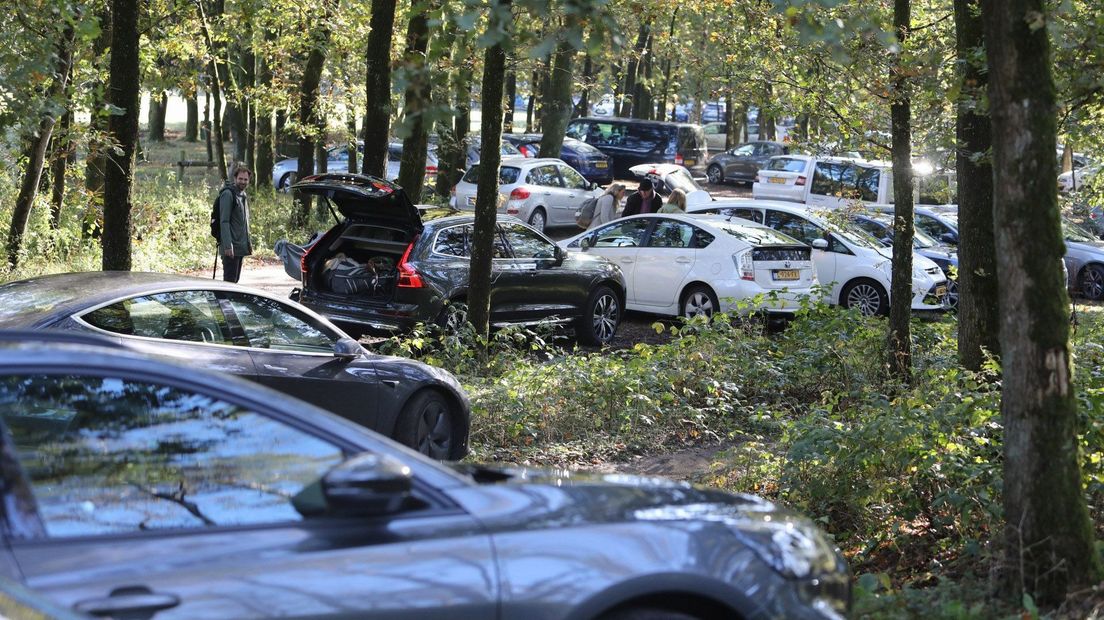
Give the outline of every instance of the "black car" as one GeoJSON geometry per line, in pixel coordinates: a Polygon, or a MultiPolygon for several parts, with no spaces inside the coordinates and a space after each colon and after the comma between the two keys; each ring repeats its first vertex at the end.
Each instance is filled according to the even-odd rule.
{"type": "MultiPolygon", "coordinates": [[[[950,310],[956,310],[959,297],[957,289],[957,271],[958,263],[957,248],[952,245],[939,243],[918,227],[914,230],[913,243],[914,249],[917,253],[930,259],[938,265],[947,277],[947,293],[944,304],[950,310]]],[[[893,236],[893,216],[883,213],[872,213],[870,214],[856,214],[852,216],[852,221],[861,228],[867,231],[887,247],[892,246],[893,236]]]]}
{"type": "Polygon", "coordinates": [[[255,381],[328,410],[391,437],[435,459],[459,459],[467,453],[471,406],[461,386],[449,372],[409,359],[369,354],[354,340],[320,316],[292,302],[271,297],[255,290],[214,280],[166,274],[123,272],[88,272],[51,275],[0,285],[0,329],[62,330],[100,334],[132,350],[255,381]]]}
{"type": "Polygon", "coordinates": [[[610,117],[589,117],[570,120],[565,133],[567,137],[582,141],[610,156],[614,178],[631,178],[630,168],[639,164],[670,163],[686,167],[692,174],[700,176],[704,173],[707,154],[707,144],[703,128],[697,124],[610,117]]]}
{"type": "MultiPolygon", "coordinates": [[[[303,255],[302,289],[292,294],[302,303],[355,333],[371,330],[406,330],[418,323],[436,323],[447,327],[462,319],[470,277],[470,245],[474,227],[474,215],[451,216],[425,221],[400,187],[378,178],[363,175],[329,174],[305,178],[294,189],[322,197],[344,216],[303,255]]],[[[577,340],[587,345],[604,345],[612,339],[623,314],[626,286],[620,268],[601,258],[567,253],[540,233],[513,218],[500,215],[496,223],[491,291],[491,324],[531,324],[548,320],[573,326],[577,340]]]]}
{"type": "Polygon", "coordinates": [[[0,542],[0,579],[13,580],[54,605],[101,617],[165,620],[219,618],[360,618],[550,620],[772,618],[823,620],[842,618],[848,609],[849,577],[845,561],[811,521],[759,498],[650,478],[435,463],[363,428],[261,386],[86,343],[59,343],[0,333],[0,542]]]}

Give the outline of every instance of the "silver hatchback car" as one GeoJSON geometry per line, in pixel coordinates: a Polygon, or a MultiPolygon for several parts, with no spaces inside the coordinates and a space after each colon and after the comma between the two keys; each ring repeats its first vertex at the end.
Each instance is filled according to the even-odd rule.
{"type": "MultiPolygon", "coordinates": [[[[547,227],[576,226],[575,213],[586,199],[599,196],[601,191],[596,184],[588,181],[577,171],[560,159],[515,157],[503,159],[500,166],[499,193],[506,200],[500,200],[498,212],[516,217],[526,222],[539,231],[547,227]]],[[[475,207],[479,164],[471,167],[452,190],[450,205],[457,209],[473,211],[475,207]]]]}

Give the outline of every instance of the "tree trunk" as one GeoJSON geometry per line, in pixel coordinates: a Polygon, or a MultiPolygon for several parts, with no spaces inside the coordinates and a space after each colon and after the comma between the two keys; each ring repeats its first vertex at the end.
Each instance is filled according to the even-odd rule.
{"type": "Polygon", "coordinates": [[[987,352],[994,356],[1000,356],[998,287],[993,219],[993,188],[992,167],[989,153],[992,143],[989,118],[979,107],[987,86],[988,74],[984,63],[976,54],[984,48],[984,31],[977,0],[955,0],[956,50],[962,73],[960,77],[962,88],[957,106],[956,129],[957,142],[956,157],[959,214],[958,271],[958,360],[963,367],[976,371],[981,369],[987,352]]]}
{"type": "Polygon", "coordinates": [[[220,78],[218,49],[214,45],[211,35],[204,6],[204,0],[200,0],[195,3],[200,19],[200,25],[210,59],[209,63],[209,75],[211,82],[211,92],[214,103],[211,119],[213,125],[209,132],[209,140],[213,141],[218,171],[222,180],[227,180],[228,176],[227,166],[223,143],[221,119],[222,113],[222,101],[221,97],[222,87],[220,78]]]}
{"type": "MultiPolygon", "coordinates": [[[[50,106],[46,106],[47,110],[42,115],[33,134],[29,137],[24,156],[26,166],[13,212],[11,225],[9,231],[7,250],[8,266],[13,269],[17,266],[23,239],[42,176],[43,167],[48,145],[57,119],[49,110],[50,106]]],[[[53,80],[45,95],[47,104],[62,99],[68,89],[68,82],[71,72],[75,34],[74,28],[70,25],[65,28],[56,50],[56,61],[53,80]]]]}
{"type": "Polygon", "coordinates": [[[588,52],[585,56],[582,77],[582,88],[579,101],[576,105],[572,113],[573,118],[588,116],[590,107],[590,97],[592,85],[594,78],[594,69],[593,62],[588,52]]]}
{"type": "Polygon", "coordinates": [[[655,112],[651,89],[653,66],[653,38],[649,27],[649,31],[644,53],[641,58],[638,70],[640,74],[637,80],[635,93],[633,99],[633,117],[647,120],[654,120],[655,112]]]}
{"type": "MultiPolygon", "coordinates": [[[[432,105],[432,88],[426,53],[429,43],[429,13],[436,9],[431,0],[424,0],[412,11],[407,30],[405,61],[408,80],[404,99],[403,122],[410,132],[403,141],[403,147],[398,184],[404,188],[409,198],[415,203],[420,202],[422,189],[424,185],[428,137],[428,128],[425,113],[432,105]]],[[[483,108],[501,106],[501,92],[498,98],[487,102],[483,108]]]]}
{"type": "Polygon", "coordinates": [[[204,103],[203,132],[207,158],[207,162],[214,162],[214,158],[212,132],[211,107],[211,95],[209,90],[205,92],[204,103]]]}
{"type": "Polygon", "coordinates": [[[198,100],[196,91],[194,89],[186,96],[186,123],[184,137],[184,141],[193,143],[198,141],[198,134],[199,112],[198,100]]]}
{"type": "Polygon", "coordinates": [[[357,116],[355,106],[348,102],[346,121],[347,143],[347,154],[348,164],[347,171],[351,173],[358,173],[360,169],[358,163],[357,132],[357,116]]]}
{"type": "MultiPolygon", "coordinates": [[[[894,28],[900,48],[890,70],[893,87],[891,110],[892,155],[894,190],[894,212],[892,256],[892,273],[888,343],[890,372],[905,383],[911,381],[911,338],[910,323],[911,315],[914,223],[913,178],[911,163],[911,123],[910,90],[903,56],[910,32],[911,0],[895,0],[893,16],[894,28]]],[[[760,109],[760,130],[765,122],[773,126],[772,120],[760,109]]]]}
{"type": "Polygon", "coordinates": [[[165,109],[167,105],[167,93],[163,90],[158,89],[150,93],[147,121],[148,131],[148,140],[151,142],[165,142],[165,109]]]}
{"type": "Polygon", "coordinates": [[[466,150],[464,146],[470,126],[470,95],[473,76],[472,63],[467,61],[474,55],[473,38],[470,33],[459,33],[454,42],[453,63],[456,73],[452,80],[452,99],[456,113],[451,131],[445,131],[438,145],[438,171],[436,183],[436,189],[439,195],[448,196],[451,189],[459,180],[466,166],[466,150]]]}
{"type": "MultiPolygon", "coordinates": [[[[103,188],[104,168],[106,160],[102,139],[107,130],[108,116],[106,101],[106,91],[100,82],[93,90],[93,100],[89,131],[90,136],[85,171],[85,188],[94,204],[102,194],[103,188]]],[[[112,24],[109,1],[97,16],[100,26],[100,31],[92,45],[92,56],[97,67],[97,74],[99,74],[99,63],[104,62],[110,47],[112,32],[112,24]]],[[[86,226],[90,233],[95,226],[86,226]]]]}
{"type": "MultiPolygon", "coordinates": [[[[316,163],[315,158],[314,145],[316,140],[325,142],[324,130],[320,135],[314,136],[322,122],[318,105],[320,94],[319,89],[331,32],[327,24],[334,8],[332,1],[325,4],[326,14],[313,38],[313,43],[308,54],[299,88],[299,109],[298,122],[300,127],[297,175],[300,180],[314,173],[316,163]]],[[[296,191],[293,196],[297,207],[295,214],[297,224],[304,225],[309,219],[312,201],[309,195],[296,191]]],[[[324,165],[325,157],[320,164],[324,165]]]]}
{"type": "Polygon", "coordinates": [[[531,74],[530,85],[530,95],[528,98],[526,108],[526,132],[533,132],[536,100],[539,89],[538,84],[539,77],[538,73],[535,69],[531,74]]]}
{"type": "Polygon", "coordinates": [[[391,49],[397,0],[372,0],[370,29],[366,47],[366,91],[367,97],[363,130],[364,136],[363,173],[381,177],[385,177],[389,142],[391,107],[391,49]]]}
{"type": "MultiPolygon", "coordinates": [[[[470,263],[470,281],[468,297],[468,316],[477,334],[487,338],[489,331],[490,296],[493,234],[495,234],[501,148],[502,106],[490,105],[483,108],[481,127],[481,161],[478,173],[474,229],[470,263]]],[[[512,33],[511,0],[492,0],[489,31],[504,33],[500,40],[485,50],[481,100],[485,102],[498,102],[502,100],[506,52],[512,33]]]]}
{"type": "Polygon", "coordinates": [[[140,8],[139,0],[112,0],[113,22],[110,67],[109,100],[113,106],[122,110],[122,114],[111,115],[109,122],[109,135],[116,148],[109,151],[105,174],[104,195],[104,217],[102,270],[131,270],[131,195],[134,167],[134,156],[138,139],[140,95],[139,34],[138,23],[140,8]]]}
{"type": "Polygon", "coordinates": [[[650,26],[645,23],[641,23],[638,30],[638,35],[633,54],[630,58],[626,72],[624,86],[625,99],[621,103],[619,116],[632,117],[637,110],[636,104],[637,86],[638,79],[650,35],[650,26]]]}
{"type": "MultiPolygon", "coordinates": [[[[560,157],[565,132],[573,107],[572,97],[573,87],[573,61],[576,51],[564,35],[558,43],[554,55],[549,90],[545,93],[546,111],[544,122],[544,131],[540,145],[541,157],[560,157]]],[[[578,28],[578,16],[570,15],[565,26],[568,30],[578,28]]]]}
{"type": "MultiPolygon", "coordinates": [[[[228,98],[225,115],[229,129],[229,139],[233,145],[233,161],[238,162],[246,161],[247,155],[247,144],[245,112],[240,101],[235,100],[235,95],[233,91],[227,90],[228,98]]],[[[228,83],[223,81],[223,88],[227,87],[228,83]]]]}
{"type": "MultiPolygon", "coordinates": [[[[54,149],[52,154],[51,169],[52,182],[51,211],[50,225],[56,231],[60,226],[61,214],[65,196],[67,167],[75,158],[76,149],[71,135],[73,114],[72,109],[73,105],[71,89],[67,89],[67,97],[65,110],[59,122],[53,137],[54,149]]],[[[67,82],[71,83],[71,75],[67,82]]]]}
{"type": "Polygon", "coordinates": [[[1017,602],[1021,591],[1031,592],[1041,604],[1056,605],[1076,586],[1097,584],[1101,577],[1101,567],[1094,546],[1094,534],[1083,494],[1079,457],[1077,403],[1071,376],[1069,338],[1069,301],[1059,267],[1064,253],[1054,170],[1056,142],[1056,105],[1047,27],[1048,6],[1043,0],[986,0],[982,3],[989,73],[988,86],[993,140],[995,245],[999,278],[1002,366],[1002,413],[1004,429],[1003,494],[1007,578],[1017,602]]]}
{"type": "MultiPolygon", "coordinates": [[[[274,161],[273,128],[273,118],[272,109],[266,104],[262,105],[259,101],[255,104],[256,114],[256,125],[255,148],[256,167],[255,171],[256,183],[258,187],[270,187],[272,183],[272,173],[274,161]]],[[[262,54],[255,56],[258,87],[263,91],[267,90],[271,85],[273,77],[271,67],[262,54]]],[[[274,40],[275,34],[266,30],[265,37],[266,41],[274,40]]]]}
{"type": "Polygon", "coordinates": [[[517,74],[515,70],[511,69],[506,75],[505,84],[505,100],[507,103],[506,114],[503,129],[504,133],[513,133],[513,128],[514,104],[516,100],[517,92],[517,74]]]}

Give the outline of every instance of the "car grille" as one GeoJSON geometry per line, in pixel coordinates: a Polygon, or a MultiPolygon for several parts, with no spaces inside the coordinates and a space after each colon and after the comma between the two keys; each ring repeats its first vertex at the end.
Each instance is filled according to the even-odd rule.
{"type": "Polygon", "coordinates": [[[755,261],[809,261],[811,254],[811,249],[807,247],[802,248],[754,248],[752,251],[752,259],[755,261]]]}

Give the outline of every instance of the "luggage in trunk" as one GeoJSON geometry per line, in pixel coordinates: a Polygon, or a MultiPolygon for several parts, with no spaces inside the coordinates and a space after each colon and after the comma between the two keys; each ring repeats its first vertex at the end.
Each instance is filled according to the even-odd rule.
{"type": "Polygon", "coordinates": [[[394,260],[386,256],[373,256],[363,263],[342,253],[338,253],[325,262],[323,273],[324,280],[328,289],[337,294],[374,296],[389,295],[393,290],[397,277],[394,260]]]}

